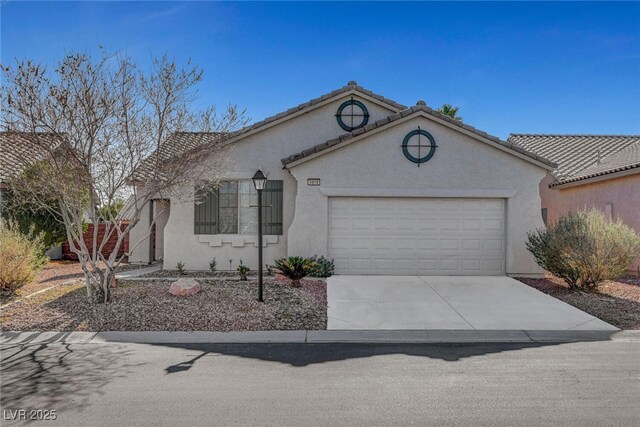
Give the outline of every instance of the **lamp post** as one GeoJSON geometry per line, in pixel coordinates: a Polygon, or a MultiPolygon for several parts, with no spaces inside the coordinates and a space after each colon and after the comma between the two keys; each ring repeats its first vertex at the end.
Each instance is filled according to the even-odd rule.
{"type": "Polygon", "coordinates": [[[262,240],[262,192],[267,184],[267,179],[261,169],[258,169],[252,178],[258,197],[258,284],[259,288],[258,295],[258,301],[263,303],[263,264],[262,257],[263,253],[262,240]]]}

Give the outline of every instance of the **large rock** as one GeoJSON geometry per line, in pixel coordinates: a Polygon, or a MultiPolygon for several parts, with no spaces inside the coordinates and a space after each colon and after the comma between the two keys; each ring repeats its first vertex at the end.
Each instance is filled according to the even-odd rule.
{"type": "Polygon", "coordinates": [[[200,283],[193,279],[187,278],[182,278],[177,281],[171,284],[168,292],[175,296],[189,296],[194,295],[202,291],[202,287],[200,283]]]}

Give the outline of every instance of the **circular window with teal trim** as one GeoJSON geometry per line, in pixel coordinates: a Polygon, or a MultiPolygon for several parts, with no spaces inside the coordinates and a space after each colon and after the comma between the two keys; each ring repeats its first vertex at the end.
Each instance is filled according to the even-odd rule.
{"type": "Polygon", "coordinates": [[[361,102],[352,98],[351,99],[341,104],[337,110],[336,117],[338,123],[341,128],[346,131],[352,131],[367,125],[369,118],[369,113],[365,105],[361,102]]]}
{"type": "Polygon", "coordinates": [[[405,156],[410,161],[419,165],[428,161],[434,156],[437,146],[433,137],[430,133],[418,127],[418,129],[411,131],[404,138],[402,144],[402,149],[405,156]]]}

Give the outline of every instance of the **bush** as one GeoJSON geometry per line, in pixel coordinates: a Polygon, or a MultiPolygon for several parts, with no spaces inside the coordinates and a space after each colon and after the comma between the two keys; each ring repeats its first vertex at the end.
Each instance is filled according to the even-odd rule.
{"type": "Polygon", "coordinates": [[[240,259],[239,265],[237,269],[238,273],[239,272],[241,280],[247,280],[247,274],[250,270],[250,268],[248,266],[244,265],[242,259],[240,259]]]}
{"type": "Polygon", "coordinates": [[[317,264],[312,260],[308,258],[298,257],[289,257],[275,260],[273,270],[278,273],[283,275],[292,281],[292,285],[296,287],[300,285],[300,280],[306,276],[316,268],[317,264]]]}
{"type": "Polygon", "coordinates": [[[185,266],[184,262],[180,261],[178,261],[176,265],[176,269],[179,275],[183,275],[187,272],[185,270],[185,266]]]}
{"type": "Polygon", "coordinates": [[[14,291],[15,289],[33,281],[36,273],[48,262],[48,258],[43,254],[46,250],[43,233],[35,233],[32,226],[29,233],[21,233],[18,222],[0,219],[0,289],[3,291],[14,291]]]}
{"type": "Polygon", "coordinates": [[[309,259],[318,265],[309,273],[309,276],[314,277],[319,277],[324,278],[329,277],[333,275],[335,270],[334,261],[326,259],[324,256],[317,257],[317,255],[315,255],[309,259]]]}
{"type": "Polygon", "coordinates": [[[540,229],[528,234],[526,245],[540,267],[565,280],[571,288],[596,286],[601,281],[620,277],[640,252],[640,238],[633,229],[624,224],[620,220],[610,221],[599,211],[594,209],[564,216],[555,223],[546,228],[540,229]]]}

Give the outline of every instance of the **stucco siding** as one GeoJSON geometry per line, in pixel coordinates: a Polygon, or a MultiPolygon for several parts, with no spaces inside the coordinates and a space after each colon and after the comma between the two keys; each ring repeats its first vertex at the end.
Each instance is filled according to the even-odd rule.
{"type": "Polygon", "coordinates": [[[289,230],[289,254],[308,255],[327,252],[327,222],[328,196],[340,194],[360,194],[368,196],[451,197],[504,197],[506,201],[506,274],[538,274],[542,272],[526,249],[525,242],[527,232],[542,225],[538,184],[546,176],[543,169],[440,124],[426,117],[420,116],[388,128],[341,148],[292,167],[292,174],[298,182],[298,196],[296,202],[296,217],[289,230]],[[401,142],[406,134],[419,126],[431,133],[438,146],[433,158],[419,167],[407,160],[402,153],[401,142]],[[307,187],[306,179],[321,178],[321,187],[307,187]]]}
{"type": "MultiPolygon", "coordinates": [[[[549,184],[553,182],[553,177],[549,174],[540,184],[540,191],[542,202],[542,207],[547,209],[547,222],[555,222],[563,215],[569,212],[593,208],[606,212],[610,209],[611,217],[619,219],[640,233],[640,173],[617,178],[600,181],[589,184],[564,188],[549,188],[549,184]]],[[[640,269],[640,255],[629,269],[634,270],[640,269]]]]}
{"type": "MultiPolygon", "coordinates": [[[[336,99],[316,109],[246,137],[232,144],[222,155],[231,159],[226,170],[222,174],[227,178],[233,180],[250,179],[257,169],[261,167],[269,179],[283,180],[283,235],[265,239],[264,262],[270,264],[277,258],[287,255],[287,232],[294,218],[298,185],[288,171],[283,169],[281,159],[291,154],[308,148],[344,133],[335,120],[335,114],[340,104],[352,96],[348,95],[336,99]]],[[[209,261],[215,256],[220,270],[229,269],[229,260],[232,259],[232,268],[236,269],[240,259],[252,269],[257,268],[257,251],[256,236],[227,235],[222,237],[223,243],[218,239],[194,234],[194,215],[193,188],[184,188],[177,192],[181,197],[171,197],[170,214],[164,234],[165,243],[164,254],[164,268],[174,268],[178,261],[183,261],[186,269],[201,270],[208,269],[209,261]]],[[[386,117],[395,111],[354,95],[353,97],[366,103],[370,116],[370,122],[386,117]]]]}

